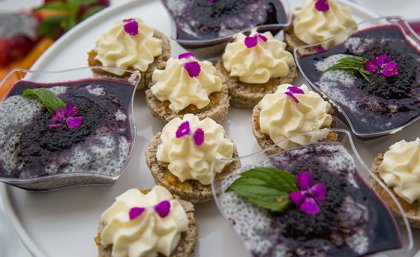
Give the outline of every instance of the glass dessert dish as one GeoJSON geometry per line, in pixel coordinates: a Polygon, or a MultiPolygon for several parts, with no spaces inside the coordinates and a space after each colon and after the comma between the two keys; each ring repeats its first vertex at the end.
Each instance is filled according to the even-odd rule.
{"type": "Polygon", "coordinates": [[[197,57],[209,59],[217,56],[222,53],[227,42],[229,42],[234,34],[247,31],[256,28],[261,32],[267,31],[271,31],[274,35],[291,23],[291,11],[290,6],[287,0],[245,0],[241,1],[229,0],[194,0],[190,1],[176,0],[161,0],[172,20],[172,33],[171,38],[177,41],[181,46],[194,53],[197,57]]]}
{"type": "Polygon", "coordinates": [[[135,141],[136,129],[133,113],[133,101],[135,90],[140,80],[140,73],[127,70],[123,71],[132,75],[127,79],[109,77],[91,76],[104,70],[117,69],[109,67],[85,67],[59,71],[30,71],[19,69],[12,70],[0,83],[0,181],[24,189],[36,191],[48,191],[84,185],[101,184],[110,185],[119,178],[131,155],[135,141]]]}
{"type": "MultiPolygon", "coordinates": [[[[212,181],[214,197],[221,213],[230,223],[251,256],[347,256],[371,256],[376,253],[398,256],[412,249],[413,241],[410,227],[404,215],[393,215],[376,193],[370,188],[368,180],[376,180],[390,197],[397,211],[402,214],[401,206],[390,192],[368,168],[356,150],[349,130],[334,129],[329,132],[337,139],[298,147],[270,154],[270,149],[246,156],[221,162],[241,161],[242,167],[221,179],[212,181]]],[[[296,137],[308,137],[317,132],[307,132],[290,137],[279,143],[283,143],[296,137]]]]}
{"type": "Polygon", "coordinates": [[[332,102],[340,119],[347,123],[353,132],[364,141],[395,133],[420,119],[420,39],[405,21],[397,17],[384,17],[360,22],[357,28],[352,28],[338,36],[316,44],[297,48],[294,53],[299,70],[314,89],[332,102]]]}

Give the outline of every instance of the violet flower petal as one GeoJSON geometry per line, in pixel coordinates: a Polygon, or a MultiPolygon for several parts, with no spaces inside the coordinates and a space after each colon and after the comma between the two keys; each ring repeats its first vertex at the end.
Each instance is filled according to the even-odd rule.
{"type": "Polygon", "coordinates": [[[365,62],[364,65],[366,70],[372,73],[373,73],[377,72],[379,68],[378,67],[375,63],[374,61],[370,60],[369,60],[365,62]]]}
{"type": "Polygon", "coordinates": [[[197,128],[193,135],[193,139],[194,139],[196,145],[199,146],[203,144],[204,142],[205,137],[204,130],[202,128],[198,128],[198,130],[197,128]]]}
{"type": "Polygon", "coordinates": [[[317,54],[325,52],[327,50],[325,49],[321,46],[318,46],[316,49],[316,53],[319,53],[317,54]]]}
{"type": "Polygon", "coordinates": [[[56,115],[56,121],[63,122],[67,119],[66,118],[64,113],[65,113],[63,109],[57,109],[56,112],[55,117],[56,115]]]}
{"type": "Polygon", "coordinates": [[[124,30],[130,35],[138,35],[138,22],[134,19],[130,19],[126,21],[124,25],[124,30]]]}
{"type": "Polygon", "coordinates": [[[71,129],[77,128],[78,127],[82,124],[83,120],[84,119],[80,116],[76,117],[68,117],[66,121],[67,126],[71,129]]]}
{"type": "Polygon", "coordinates": [[[142,207],[134,207],[130,209],[129,214],[130,221],[134,220],[135,219],[141,215],[146,209],[142,207]]]}
{"type": "Polygon", "coordinates": [[[257,46],[258,42],[258,37],[254,36],[250,37],[246,37],[244,41],[245,44],[247,48],[252,48],[256,46],[257,46]]]}
{"type": "Polygon", "coordinates": [[[302,171],[301,173],[300,171],[296,177],[297,183],[299,187],[300,190],[306,190],[310,188],[311,181],[312,177],[310,173],[305,171],[302,171]]]}
{"type": "Polygon", "coordinates": [[[298,87],[292,86],[291,86],[287,88],[292,94],[304,94],[304,91],[298,87]]]}
{"type": "Polygon", "coordinates": [[[323,201],[325,200],[326,196],[327,190],[324,184],[320,183],[316,184],[309,189],[309,191],[314,199],[318,202],[323,201]]]}
{"type": "Polygon", "coordinates": [[[178,55],[178,59],[186,59],[194,57],[194,55],[192,53],[188,52],[184,53],[178,55]]]}
{"type": "Polygon", "coordinates": [[[55,124],[49,124],[49,128],[51,129],[60,127],[63,125],[61,123],[57,123],[55,124]]]}
{"type": "Polygon", "coordinates": [[[184,136],[190,134],[190,126],[188,121],[184,121],[186,122],[181,123],[176,132],[176,138],[179,138],[184,136]]]}
{"type": "Polygon", "coordinates": [[[201,69],[200,65],[197,61],[193,61],[184,64],[184,68],[186,69],[188,73],[191,78],[199,76],[201,69]]]}
{"type": "Polygon", "coordinates": [[[301,191],[296,191],[298,192],[293,192],[289,194],[289,197],[292,202],[297,206],[298,206],[302,205],[304,201],[305,201],[307,197],[306,198],[305,192],[301,191]]]}
{"type": "Polygon", "coordinates": [[[389,62],[383,65],[381,71],[381,72],[384,76],[389,77],[394,76],[398,74],[398,69],[397,64],[393,61],[389,61],[389,62]]]}
{"type": "Polygon", "coordinates": [[[379,67],[380,67],[385,64],[389,62],[390,60],[390,59],[387,55],[383,54],[382,54],[378,56],[373,59],[372,62],[379,67]]]}
{"type": "Polygon", "coordinates": [[[58,119],[57,115],[52,115],[51,117],[51,121],[52,123],[56,123],[58,120],[58,119]]]}
{"type": "Polygon", "coordinates": [[[78,107],[75,105],[71,103],[67,103],[66,106],[65,110],[64,111],[64,116],[66,117],[70,117],[75,116],[78,112],[78,107]]]}
{"type": "Polygon", "coordinates": [[[329,9],[329,5],[328,0],[317,0],[315,4],[315,8],[319,11],[322,12],[327,12],[329,9]]]}
{"type": "Polygon", "coordinates": [[[285,92],[284,94],[288,95],[290,97],[297,103],[299,103],[299,100],[294,96],[292,92],[285,92]]]}
{"type": "Polygon", "coordinates": [[[170,202],[166,200],[162,201],[156,205],[155,204],[154,208],[158,215],[162,218],[164,218],[169,214],[171,206],[170,202]]]}
{"type": "Polygon", "coordinates": [[[319,213],[319,208],[316,202],[313,198],[307,198],[300,207],[301,211],[308,215],[315,215],[319,213]]]}
{"type": "Polygon", "coordinates": [[[267,42],[268,38],[267,40],[267,37],[261,34],[258,34],[258,38],[262,40],[263,42],[267,42]]]}

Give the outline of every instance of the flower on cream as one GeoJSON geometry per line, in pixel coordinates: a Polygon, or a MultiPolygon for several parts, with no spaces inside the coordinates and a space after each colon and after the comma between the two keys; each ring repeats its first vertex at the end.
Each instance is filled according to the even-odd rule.
{"type": "MultiPolygon", "coordinates": [[[[222,126],[218,124],[210,118],[206,118],[202,120],[192,114],[186,114],[182,119],[178,118],[173,119],[164,127],[160,138],[162,143],[158,146],[156,156],[158,161],[168,163],[168,170],[182,182],[189,180],[197,180],[204,185],[209,185],[211,182],[210,168],[213,161],[232,158],[234,145],[229,139],[225,137],[225,132],[222,126]]],[[[221,172],[228,163],[222,162],[217,162],[214,167],[217,174],[221,172]]]]}

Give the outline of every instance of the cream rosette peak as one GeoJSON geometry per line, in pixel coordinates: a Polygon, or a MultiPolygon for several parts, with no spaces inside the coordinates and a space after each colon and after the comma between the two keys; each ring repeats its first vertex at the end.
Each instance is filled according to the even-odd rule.
{"type": "MultiPolygon", "coordinates": [[[[130,68],[144,72],[148,69],[149,65],[153,63],[155,58],[156,57],[162,54],[162,40],[154,37],[154,30],[148,25],[138,18],[117,21],[110,30],[102,34],[97,40],[95,50],[97,54],[95,58],[100,61],[103,66],[116,67],[126,69],[130,68]],[[134,26],[127,28],[127,24],[133,24],[134,26]]],[[[123,75],[124,71],[118,71],[109,69],[108,71],[118,75],[123,75]]]]}
{"type": "Polygon", "coordinates": [[[279,86],[276,92],[272,94],[267,94],[257,105],[260,110],[259,121],[261,132],[270,136],[271,139],[275,144],[293,135],[294,137],[277,145],[283,149],[286,149],[301,145],[306,145],[317,142],[326,137],[329,133],[328,128],[332,125],[333,118],[329,113],[333,112],[330,104],[322,99],[320,95],[313,91],[309,90],[305,84],[299,87],[295,87],[289,84],[284,84],[279,86]],[[311,131],[318,131],[313,133],[308,133],[298,136],[294,135],[311,131]]]}
{"type": "MultiPolygon", "coordinates": [[[[357,25],[356,21],[352,17],[351,8],[343,5],[337,0],[320,0],[316,1],[312,0],[306,0],[302,7],[294,11],[293,16],[293,31],[297,38],[307,44],[314,44],[334,37],[357,25]],[[324,7],[328,7],[325,9],[321,9],[317,6],[318,2],[323,3],[324,7]]],[[[344,41],[348,37],[344,35],[332,41],[326,42],[322,45],[325,49],[344,41]]]]}
{"type": "Polygon", "coordinates": [[[286,44],[274,38],[270,32],[266,32],[261,34],[254,29],[249,36],[242,34],[236,34],[233,42],[227,44],[225,51],[222,57],[224,68],[229,72],[231,77],[238,77],[241,82],[253,84],[262,84],[266,83],[273,78],[285,77],[288,75],[290,66],[294,65],[294,60],[292,54],[285,50],[286,44]]]}
{"type": "Polygon", "coordinates": [[[408,142],[404,140],[398,142],[390,146],[388,151],[384,155],[383,161],[378,168],[378,172],[380,176],[389,187],[399,196],[411,204],[415,202],[415,201],[420,202],[420,137],[415,140],[408,142]]]}
{"type": "MultiPolygon", "coordinates": [[[[213,161],[224,159],[229,159],[233,157],[234,146],[233,142],[226,138],[224,128],[208,117],[202,120],[192,114],[187,114],[182,118],[176,118],[170,121],[164,128],[160,137],[161,143],[158,147],[156,156],[158,161],[168,163],[168,170],[182,182],[189,180],[197,180],[203,185],[209,185],[211,182],[211,177],[210,168],[213,161]]],[[[217,173],[222,172],[227,163],[223,162],[217,162],[213,170],[217,173]]]]}
{"type": "Polygon", "coordinates": [[[112,257],[142,257],[157,256],[162,253],[165,256],[170,256],[180,241],[182,232],[188,231],[188,218],[186,213],[179,201],[174,199],[171,193],[163,187],[159,186],[155,186],[151,191],[146,194],[137,189],[133,189],[129,190],[117,197],[113,205],[106,210],[102,215],[102,219],[106,224],[101,233],[101,244],[106,247],[112,244],[112,257]],[[167,206],[160,208],[163,202],[167,206]],[[164,209],[164,214],[161,209],[164,209]]]}
{"type": "Polygon", "coordinates": [[[223,86],[222,81],[216,69],[210,61],[197,61],[192,54],[187,53],[185,54],[181,54],[178,59],[170,58],[167,62],[166,68],[163,70],[155,70],[152,77],[153,86],[151,87],[151,91],[154,96],[161,101],[169,101],[170,103],[169,108],[173,111],[178,113],[190,105],[195,105],[198,109],[202,109],[210,104],[210,100],[209,96],[213,93],[223,91],[223,86]]]}

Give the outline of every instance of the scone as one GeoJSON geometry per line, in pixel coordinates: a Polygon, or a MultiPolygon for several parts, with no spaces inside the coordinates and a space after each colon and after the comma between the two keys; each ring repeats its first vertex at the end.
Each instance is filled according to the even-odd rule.
{"type": "Polygon", "coordinates": [[[222,122],[228,114],[229,100],[228,90],[214,66],[208,61],[197,61],[191,53],[183,53],[177,59],[170,58],[165,69],[158,69],[154,71],[152,81],[149,85],[150,89],[146,91],[147,104],[155,117],[167,123],[175,117],[181,117],[189,112],[196,115],[201,119],[208,117],[218,122],[222,122]]]}
{"type": "Polygon", "coordinates": [[[357,23],[352,17],[351,8],[343,5],[337,0],[306,0],[302,6],[294,11],[291,25],[285,29],[285,41],[287,44],[289,51],[293,51],[297,47],[315,44],[341,34],[343,35],[334,40],[322,43],[320,50],[315,47],[313,49],[309,48],[301,49],[300,54],[306,54],[313,53],[317,51],[322,51],[323,48],[327,49],[344,41],[347,37],[345,32],[349,29],[357,27],[357,23]]]}
{"type": "MultiPolygon", "coordinates": [[[[167,37],[159,31],[155,30],[138,18],[132,18],[116,22],[112,28],[103,34],[97,39],[95,48],[88,52],[88,62],[89,66],[106,66],[139,71],[142,76],[139,84],[138,89],[144,88],[149,82],[155,69],[163,69],[171,53],[170,43],[167,37]]],[[[105,68],[103,69],[95,69],[94,72],[102,75],[106,75],[118,77],[126,77],[128,74],[123,71],[119,71],[105,68]]]]}
{"type": "MultiPolygon", "coordinates": [[[[398,142],[390,146],[388,151],[384,154],[380,154],[376,157],[371,169],[394,194],[401,205],[408,220],[413,227],[420,228],[420,137],[415,140],[408,142],[404,140],[398,142]]],[[[397,216],[400,213],[390,196],[375,180],[371,179],[370,182],[375,191],[381,196],[384,201],[397,216]]]]}
{"type": "Polygon", "coordinates": [[[260,34],[254,29],[249,36],[242,34],[235,35],[234,41],[227,44],[224,54],[219,60],[216,66],[222,76],[224,82],[228,87],[232,106],[242,108],[252,108],[267,94],[274,93],[278,85],[293,82],[297,75],[296,65],[293,57],[291,53],[285,50],[286,44],[274,38],[270,32],[260,34]]]}
{"type": "Polygon", "coordinates": [[[306,85],[295,87],[289,84],[284,84],[279,86],[275,93],[266,95],[253,109],[252,122],[252,127],[253,133],[258,143],[263,150],[269,148],[268,153],[273,153],[301,145],[305,145],[317,142],[324,139],[334,140],[335,133],[330,133],[330,128],[334,127],[335,123],[332,115],[333,111],[331,105],[315,92],[308,89],[306,85]],[[314,130],[314,133],[296,136],[291,140],[281,141],[291,136],[305,132],[310,132],[314,130]],[[278,144],[274,147],[268,148],[276,143],[278,144]]]}
{"type": "MultiPolygon", "coordinates": [[[[146,162],[155,180],[156,184],[164,186],[171,192],[190,202],[195,203],[208,201],[213,198],[211,186],[212,175],[211,172],[211,165],[213,161],[238,157],[238,153],[234,144],[231,140],[226,137],[223,127],[208,117],[200,121],[198,117],[191,114],[187,114],[182,118],[176,118],[169,122],[163,129],[163,131],[155,135],[151,140],[146,151],[146,162]]],[[[235,160],[230,162],[226,161],[215,162],[214,171],[216,175],[216,180],[220,180],[241,166],[239,160],[235,160]]]]}
{"type": "Polygon", "coordinates": [[[102,214],[102,218],[99,224],[98,235],[94,238],[98,248],[98,257],[139,257],[154,256],[187,257],[192,256],[198,236],[197,227],[194,215],[194,206],[189,202],[180,199],[176,196],[172,196],[168,190],[160,186],[156,186],[152,189],[130,189],[116,198],[116,202],[102,214]]]}

